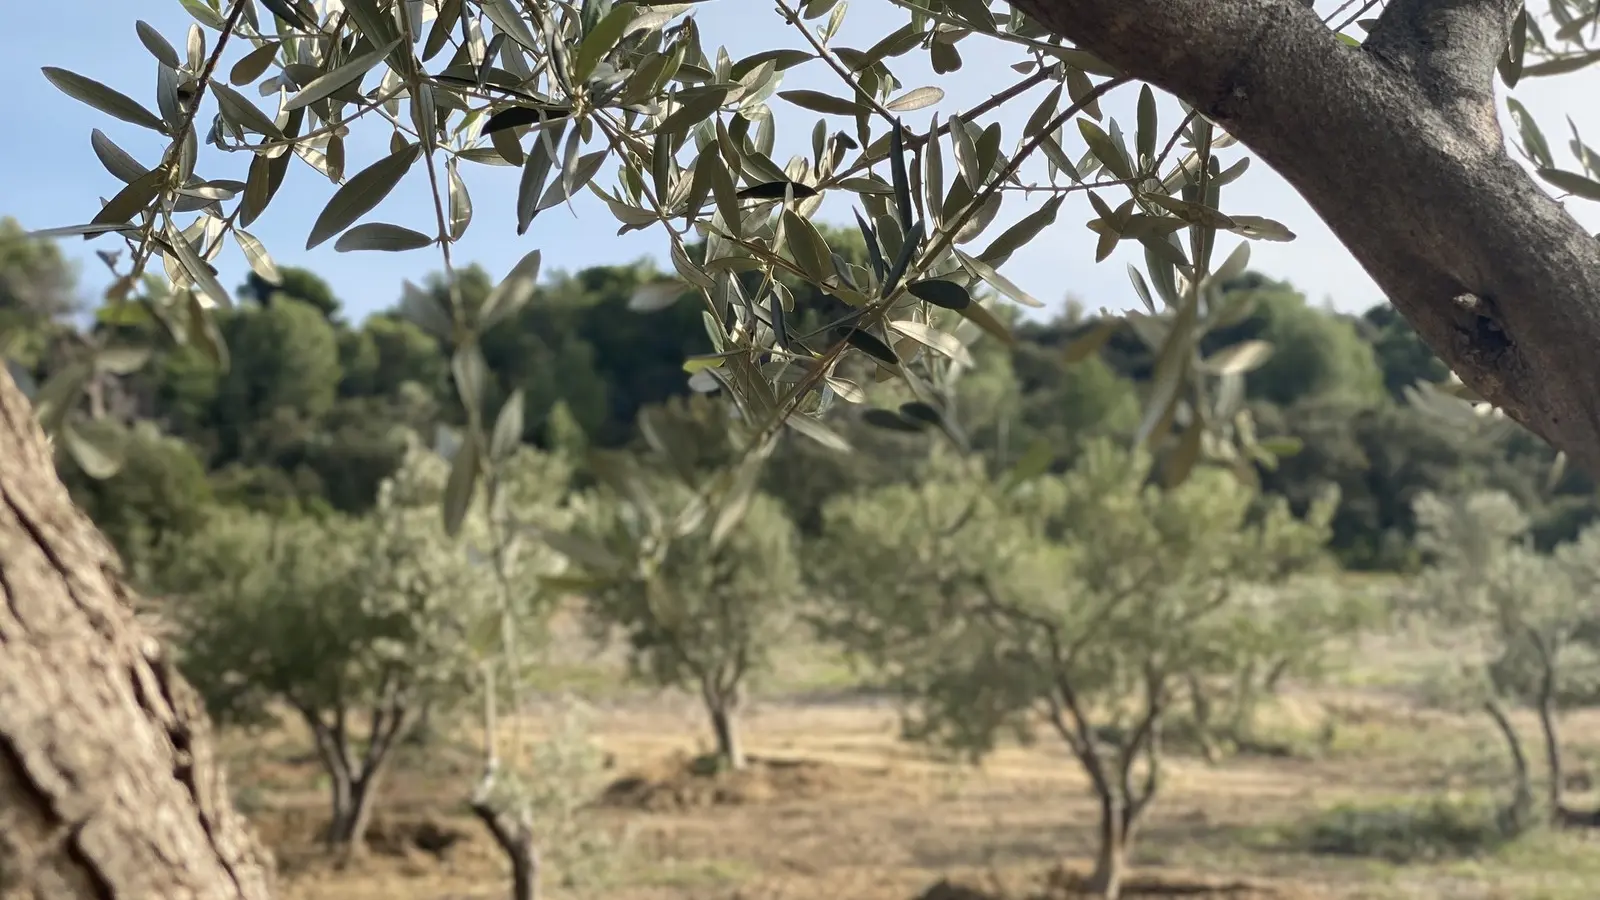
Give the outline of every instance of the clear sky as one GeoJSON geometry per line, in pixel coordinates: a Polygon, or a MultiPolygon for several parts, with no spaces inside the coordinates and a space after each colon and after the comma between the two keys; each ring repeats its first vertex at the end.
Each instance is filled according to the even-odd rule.
{"type": "MultiPolygon", "coordinates": [[[[13,215],[29,230],[86,222],[120,184],[101,167],[90,149],[90,130],[98,127],[143,162],[159,158],[162,138],[150,131],[117,121],[60,94],[41,76],[40,66],[56,65],[108,83],[154,108],[156,63],[136,38],[134,22],[143,18],[181,49],[190,19],[177,0],[52,0],[0,5],[0,81],[9,87],[0,103],[0,215],[13,215]]],[[[541,249],[547,269],[569,270],[648,257],[663,259],[667,240],[659,230],[616,237],[617,224],[599,200],[586,192],[570,212],[563,206],[543,212],[523,238],[515,234],[516,169],[462,164],[476,212],[472,226],[456,251],[458,261],[479,261],[497,278],[528,250],[541,249]]],[[[307,266],[329,280],[354,318],[393,303],[402,278],[417,279],[440,266],[435,251],[337,253],[332,240],[306,253],[304,237],[335,186],[297,160],[271,208],[252,228],[280,264],[307,266]]],[[[1273,276],[1290,279],[1314,300],[1355,312],[1381,300],[1383,295],[1311,210],[1285,183],[1257,159],[1243,178],[1224,191],[1224,211],[1277,218],[1300,236],[1293,243],[1254,243],[1253,265],[1273,276]]],[[[1094,236],[1082,224],[1093,216],[1084,200],[1067,202],[1055,227],[1015,254],[1004,273],[1055,309],[1070,295],[1091,308],[1126,308],[1134,303],[1125,264],[1143,258],[1135,242],[1099,265],[1093,261],[1094,236]]],[[[911,54],[893,61],[893,69],[908,88],[932,83],[947,91],[940,115],[975,105],[1018,77],[1007,67],[1022,57],[1004,45],[973,36],[959,44],[966,65],[954,75],[934,76],[923,57],[911,54]]],[[[768,0],[708,0],[697,11],[708,52],[723,44],[735,59],[762,49],[803,46],[803,39],[776,16],[768,0]]],[[[1566,115],[1593,141],[1600,135],[1600,110],[1587,92],[1600,87],[1600,74],[1590,72],[1527,83],[1516,92],[1542,125],[1559,158],[1566,159],[1566,115]]],[[[905,13],[884,0],[854,0],[836,44],[864,48],[905,21],[905,13]]],[[[431,232],[432,213],[424,178],[413,177],[363,221],[387,221],[431,232]]],[[[779,124],[777,161],[807,151],[814,114],[775,101],[779,124]]],[[[74,238],[63,243],[71,255],[82,260],[83,288],[95,298],[110,278],[91,250],[117,248],[114,238],[88,242],[74,238]]],[[[349,173],[386,153],[388,131],[377,120],[357,129],[347,147],[349,173]]],[[[243,179],[249,160],[210,149],[201,155],[200,172],[207,177],[243,179]]],[[[837,78],[819,61],[789,72],[782,86],[838,91],[837,78]]],[[[1038,91],[1001,114],[1007,149],[1015,148],[1021,127],[1043,92],[1038,91]]],[[[1127,87],[1103,105],[1131,133],[1137,87],[1127,87]]],[[[224,286],[240,284],[249,268],[231,247],[217,261],[224,286]]],[[[1042,196],[1027,201],[1013,192],[994,226],[997,230],[1036,207],[1042,196]]],[[[820,218],[842,224],[851,221],[843,200],[824,205],[820,218]]],[[[1163,101],[1163,123],[1177,123],[1177,105],[1163,101]]],[[[1600,222],[1592,207],[1575,211],[1595,228],[1600,222]]],[[[934,110],[926,109],[907,116],[919,128],[934,110]]],[[[614,186],[614,174],[604,169],[598,178],[602,188],[614,186]]],[[[1067,148],[1076,158],[1084,148],[1075,141],[1067,148]]],[[[836,118],[832,128],[852,128],[846,120],[836,118]]]]}

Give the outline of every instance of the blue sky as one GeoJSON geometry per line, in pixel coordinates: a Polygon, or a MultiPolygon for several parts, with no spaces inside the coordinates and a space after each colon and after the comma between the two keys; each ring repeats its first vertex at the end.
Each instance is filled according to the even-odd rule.
{"type": "MultiPolygon", "coordinates": [[[[48,3],[7,3],[0,10],[0,81],[8,85],[3,108],[7,140],[0,143],[0,215],[16,216],[29,230],[86,222],[119,184],[99,165],[89,145],[90,129],[99,128],[142,161],[153,162],[162,150],[159,135],[102,115],[60,94],[41,76],[40,66],[60,66],[108,83],[154,108],[155,62],[135,37],[135,20],[144,19],[181,49],[190,19],[177,0],[52,0],[48,3]]],[[[616,237],[617,222],[594,196],[541,213],[526,236],[515,235],[516,169],[463,164],[475,208],[473,224],[456,251],[456,260],[481,262],[497,278],[530,249],[541,249],[547,269],[573,270],[649,257],[664,260],[666,238],[659,230],[616,237]]],[[[273,205],[251,229],[281,264],[311,267],[330,281],[354,318],[393,303],[403,278],[417,279],[440,267],[436,251],[337,253],[330,241],[306,253],[305,235],[335,186],[297,160],[273,205]]],[[[1381,300],[1382,294],[1306,204],[1259,160],[1223,195],[1225,211],[1276,218],[1300,236],[1287,244],[1255,242],[1254,266],[1294,282],[1314,300],[1355,312],[1381,300]]],[[[1070,295],[1091,308],[1126,308],[1134,302],[1124,265],[1143,255],[1124,249],[1102,264],[1093,262],[1094,236],[1082,224],[1093,215],[1084,200],[1067,202],[1056,227],[1013,256],[1004,273],[1055,310],[1070,295]]],[[[971,37],[959,45],[966,65],[954,75],[936,77],[921,56],[901,56],[892,67],[908,88],[930,83],[947,91],[940,115],[975,105],[1018,77],[1006,67],[1022,58],[1004,45],[971,37]]],[[[803,39],[779,20],[767,0],[708,0],[696,11],[709,52],[722,43],[735,59],[765,48],[803,46],[803,39]]],[[[1524,85],[1516,94],[1532,111],[1557,149],[1567,143],[1563,117],[1569,115],[1590,138],[1600,129],[1600,109],[1587,102],[1600,79],[1593,71],[1524,85]]],[[[864,47],[904,22],[904,13],[884,0],[855,0],[835,44],[864,47]]],[[[367,218],[432,231],[431,205],[420,169],[367,218]]],[[[775,100],[779,118],[777,161],[807,151],[814,115],[775,100]]],[[[92,249],[117,247],[111,238],[88,243],[73,238],[62,245],[82,264],[82,287],[92,300],[110,279],[92,249]]],[[[349,140],[347,171],[353,172],[385,153],[389,132],[374,120],[349,140]]],[[[838,79],[820,62],[789,71],[783,86],[838,91],[838,79]]],[[[213,178],[243,178],[248,159],[213,151],[201,156],[200,173],[213,178]]],[[[1006,146],[1011,149],[1042,90],[1002,113],[1006,146]]],[[[1137,88],[1124,88],[1103,106],[1130,131],[1137,88]]],[[[249,268],[231,247],[217,261],[224,286],[240,284],[249,268]]],[[[1012,194],[995,225],[996,229],[1023,216],[1043,200],[1012,194]]],[[[840,224],[851,220],[844,202],[830,202],[819,217],[840,224]]],[[[1575,211],[1593,227],[1600,227],[1600,215],[1582,207],[1575,211]]],[[[912,124],[924,126],[933,108],[909,114],[912,124]]],[[[1177,107],[1163,102],[1163,122],[1177,122],[1177,107]]],[[[615,177],[603,170],[598,181],[609,189],[615,177]]]]}

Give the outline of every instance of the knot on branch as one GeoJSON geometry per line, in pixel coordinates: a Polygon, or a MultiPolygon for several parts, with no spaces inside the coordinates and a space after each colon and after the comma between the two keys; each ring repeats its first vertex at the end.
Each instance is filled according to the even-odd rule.
{"type": "Polygon", "coordinates": [[[1502,140],[1494,108],[1494,77],[1497,62],[1507,46],[1515,18],[1524,0],[1390,0],[1363,46],[1365,52],[1408,77],[1434,107],[1442,113],[1466,136],[1488,146],[1501,147],[1502,140]]]}
{"type": "Polygon", "coordinates": [[[1506,380],[1504,376],[1513,361],[1514,343],[1501,324],[1493,303],[1487,298],[1468,292],[1453,298],[1455,308],[1460,312],[1455,329],[1455,367],[1480,395],[1500,406],[1506,393],[1506,380]]]}

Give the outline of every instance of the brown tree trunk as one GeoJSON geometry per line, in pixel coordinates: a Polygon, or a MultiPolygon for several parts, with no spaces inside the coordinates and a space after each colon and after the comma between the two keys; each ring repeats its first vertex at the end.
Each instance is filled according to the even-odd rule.
{"type": "Polygon", "coordinates": [[[1223,127],[1298,190],[1433,350],[1470,386],[1593,473],[1600,473],[1600,369],[1587,363],[1600,341],[1600,243],[1508,154],[1497,116],[1494,73],[1523,0],[1388,0],[1359,50],[1346,45],[1304,0],[1010,0],[1047,29],[1128,74],[1169,91],[1223,127]]]}
{"type": "Polygon", "coordinates": [[[1212,703],[1199,676],[1191,674],[1186,679],[1189,693],[1197,740],[1200,745],[1203,757],[1207,763],[1214,765],[1220,761],[1221,753],[1217,745],[1213,725],[1212,703]]]}
{"type": "Polygon", "coordinates": [[[29,405],[5,371],[0,371],[0,897],[210,900],[271,897],[272,861],[234,809],[215,753],[209,722],[193,689],[178,675],[161,647],[135,620],[133,594],[121,580],[114,552],[86,517],[72,506],[29,405]]]}
{"type": "Polygon", "coordinates": [[[358,853],[364,849],[365,836],[370,826],[377,793],[376,786],[380,770],[358,775],[342,772],[332,775],[331,817],[326,839],[330,846],[351,853],[358,853]]]}
{"type": "Polygon", "coordinates": [[[505,811],[497,809],[488,799],[488,791],[483,791],[471,804],[472,811],[482,821],[510,862],[512,869],[512,881],[511,900],[537,900],[541,870],[532,823],[525,818],[514,817],[505,811]]]}
{"type": "Polygon", "coordinates": [[[1104,900],[1119,900],[1128,868],[1127,857],[1131,832],[1128,828],[1124,807],[1118,802],[1109,798],[1102,798],[1098,848],[1095,866],[1084,888],[1104,900]]]}
{"type": "Polygon", "coordinates": [[[1506,742],[1513,766],[1513,798],[1503,814],[1506,830],[1514,834],[1523,832],[1529,825],[1534,804],[1528,765],[1520,740],[1512,723],[1496,701],[1485,701],[1484,708],[1496,725],[1506,742]]]}
{"type": "Polygon", "coordinates": [[[739,705],[739,688],[724,692],[709,684],[702,684],[702,696],[712,725],[718,760],[727,767],[734,770],[742,770],[747,766],[747,760],[737,727],[737,713],[739,705]]]}
{"type": "Polygon", "coordinates": [[[345,713],[338,714],[331,728],[320,713],[302,705],[299,711],[313,738],[319,756],[330,783],[330,820],[324,838],[329,847],[350,854],[362,852],[378,794],[378,786],[385,771],[394,742],[405,733],[405,715],[403,711],[385,717],[376,715],[366,754],[358,758],[350,745],[351,739],[345,724],[345,713]],[[393,723],[393,729],[382,727],[383,722],[393,723]]]}
{"type": "Polygon", "coordinates": [[[1554,672],[1548,667],[1542,680],[1537,706],[1547,766],[1547,800],[1551,819],[1559,824],[1566,818],[1566,811],[1564,803],[1564,770],[1554,698],[1554,672]]]}
{"type": "Polygon", "coordinates": [[[716,751],[720,760],[730,768],[736,770],[746,768],[747,760],[739,734],[734,711],[727,708],[716,708],[711,711],[711,718],[716,740],[716,751]]]}

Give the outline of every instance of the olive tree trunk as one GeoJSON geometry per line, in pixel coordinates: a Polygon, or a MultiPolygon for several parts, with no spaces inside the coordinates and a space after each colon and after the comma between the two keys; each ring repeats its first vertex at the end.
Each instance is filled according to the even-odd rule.
{"type": "Polygon", "coordinates": [[[108,542],[71,503],[28,402],[0,368],[0,896],[71,900],[79,898],[203,900],[255,900],[272,896],[272,864],[246,823],[233,809],[205,714],[193,689],[177,674],[160,644],[135,621],[132,592],[119,578],[119,564],[108,542]]]}
{"type": "Polygon", "coordinates": [[[1545,753],[1547,781],[1546,792],[1549,814],[1555,824],[1562,824],[1568,814],[1564,800],[1565,776],[1555,696],[1555,668],[1547,662],[1541,681],[1536,706],[1545,753]]]}
{"type": "Polygon", "coordinates": [[[721,689],[706,681],[702,686],[702,696],[712,725],[718,761],[729,769],[738,770],[746,768],[748,762],[739,732],[737,715],[739,709],[741,692],[737,686],[730,689],[721,689]]]}
{"type": "Polygon", "coordinates": [[[1152,669],[1146,673],[1144,707],[1133,730],[1106,745],[1100,743],[1069,676],[1061,672],[1056,679],[1059,695],[1050,703],[1051,722],[1087,775],[1100,807],[1095,865],[1081,890],[1104,900],[1119,900],[1130,868],[1129,857],[1145,813],[1161,787],[1162,726],[1168,707],[1166,676],[1152,669]],[[1134,777],[1142,761],[1144,771],[1141,777],[1134,777]]]}
{"type": "Polygon", "coordinates": [[[403,701],[389,696],[374,702],[365,753],[356,754],[347,724],[348,710],[336,710],[330,723],[320,711],[296,704],[298,710],[313,736],[318,756],[330,781],[330,820],[325,839],[330,848],[357,854],[364,848],[365,838],[378,797],[379,784],[388,767],[393,748],[407,733],[417,718],[403,701]]]}
{"type": "Polygon", "coordinates": [[[1503,708],[1495,700],[1489,700],[1484,703],[1485,712],[1491,717],[1506,743],[1513,767],[1512,798],[1502,812],[1502,822],[1507,833],[1518,834],[1530,828],[1534,806],[1534,800],[1528,763],[1519,737],[1503,708]]]}
{"type": "Polygon", "coordinates": [[[491,801],[489,787],[493,779],[486,779],[484,786],[470,804],[471,809],[488,830],[510,863],[512,871],[511,900],[537,900],[539,893],[541,865],[532,822],[525,808],[518,814],[499,808],[491,801]]]}
{"type": "Polygon", "coordinates": [[[1045,27],[1124,72],[1173,93],[1235,136],[1300,192],[1429,345],[1474,390],[1594,473],[1600,472],[1600,368],[1590,362],[1600,341],[1600,244],[1508,154],[1496,114],[1495,69],[1523,0],[1389,0],[1361,48],[1345,45],[1303,0],[1011,0],[1045,27]]]}
{"type": "Polygon", "coordinates": [[[1101,796],[1100,801],[1100,820],[1095,865],[1085,885],[1086,891],[1105,900],[1119,900],[1129,868],[1128,856],[1133,835],[1132,830],[1133,821],[1129,814],[1129,807],[1112,796],[1101,796]]]}

